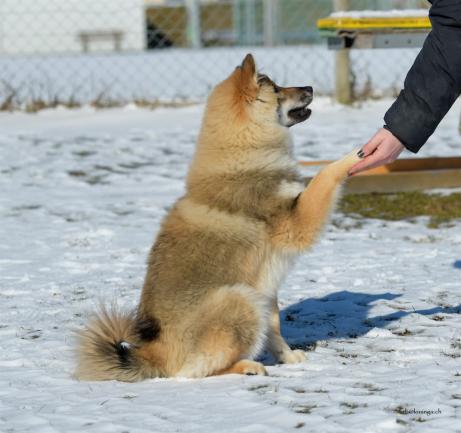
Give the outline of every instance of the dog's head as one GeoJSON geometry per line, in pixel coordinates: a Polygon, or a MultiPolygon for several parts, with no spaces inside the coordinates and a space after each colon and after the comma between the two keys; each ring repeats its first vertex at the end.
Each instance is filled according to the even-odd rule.
{"type": "Polygon", "coordinates": [[[253,56],[248,53],[241,65],[237,67],[230,77],[218,86],[214,91],[213,99],[221,99],[225,95],[231,95],[232,99],[231,109],[233,108],[236,115],[240,117],[249,117],[256,121],[266,123],[276,123],[285,127],[290,127],[309,118],[311,111],[308,107],[313,98],[313,90],[311,86],[299,87],[280,87],[267,75],[258,73],[253,56]]]}

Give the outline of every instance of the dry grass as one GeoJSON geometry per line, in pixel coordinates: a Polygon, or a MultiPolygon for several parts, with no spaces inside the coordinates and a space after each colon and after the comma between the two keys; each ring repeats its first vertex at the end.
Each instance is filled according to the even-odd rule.
{"type": "Polygon", "coordinates": [[[395,220],[409,219],[422,216],[429,216],[428,228],[437,228],[456,219],[461,219],[461,193],[454,193],[446,195],[436,194],[430,194],[418,191],[416,192],[406,192],[391,194],[380,194],[376,193],[366,194],[353,194],[344,196],[340,203],[339,210],[347,215],[396,221],[395,220]]]}
{"type": "Polygon", "coordinates": [[[151,109],[161,108],[175,108],[188,106],[197,104],[198,102],[179,96],[170,101],[163,101],[156,99],[145,99],[133,97],[127,100],[116,99],[110,96],[110,88],[108,87],[100,92],[90,101],[83,103],[77,98],[79,88],[74,89],[73,93],[66,98],[59,97],[51,81],[45,85],[39,86],[41,92],[24,92],[24,88],[19,85],[15,87],[4,80],[0,80],[0,111],[24,111],[30,113],[35,113],[45,109],[50,109],[58,107],[63,107],[71,109],[80,107],[83,105],[89,105],[98,109],[103,109],[121,107],[125,106],[129,103],[139,107],[151,109]]]}
{"type": "MultiPolygon", "coordinates": [[[[24,104],[18,104],[14,102],[14,95],[11,95],[0,103],[0,111],[24,111],[28,113],[35,113],[45,109],[52,109],[58,107],[64,107],[70,109],[80,108],[84,105],[89,105],[97,109],[104,109],[122,107],[127,105],[127,103],[108,99],[96,99],[88,104],[81,104],[75,101],[63,101],[57,100],[49,101],[45,101],[41,99],[32,100],[24,104]]],[[[166,102],[154,100],[153,101],[143,100],[135,100],[131,103],[140,108],[154,109],[161,108],[178,108],[196,105],[198,102],[186,101],[176,101],[166,102]]]]}

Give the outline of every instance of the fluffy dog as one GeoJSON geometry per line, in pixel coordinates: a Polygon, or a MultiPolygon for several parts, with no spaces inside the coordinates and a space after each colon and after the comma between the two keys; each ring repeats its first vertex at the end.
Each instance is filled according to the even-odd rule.
{"type": "Polygon", "coordinates": [[[311,112],[308,106],[313,99],[312,87],[279,87],[269,77],[257,73],[253,56],[247,55],[241,66],[237,67],[228,78],[216,86],[209,97],[194,158],[187,177],[187,192],[175,204],[162,223],[161,229],[149,255],[147,272],[139,305],[134,312],[126,313],[104,308],[91,319],[79,336],[77,378],[85,380],[106,380],[135,381],[153,377],[201,377],[231,373],[267,375],[264,365],[252,359],[266,346],[281,363],[293,363],[305,360],[304,351],[291,349],[281,336],[277,298],[277,289],[294,260],[317,239],[334,205],[338,190],[348,171],[360,159],[355,152],[325,167],[306,187],[292,153],[292,145],[288,128],[307,119],[311,112]]]}

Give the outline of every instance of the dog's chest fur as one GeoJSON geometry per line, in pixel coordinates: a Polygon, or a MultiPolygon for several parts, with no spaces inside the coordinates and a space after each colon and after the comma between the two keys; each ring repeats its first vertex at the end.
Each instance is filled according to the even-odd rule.
{"type": "Polygon", "coordinates": [[[262,264],[261,269],[257,283],[257,287],[258,291],[271,298],[275,298],[280,285],[285,277],[287,273],[294,263],[295,255],[287,252],[271,250],[266,253],[262,264]]]}

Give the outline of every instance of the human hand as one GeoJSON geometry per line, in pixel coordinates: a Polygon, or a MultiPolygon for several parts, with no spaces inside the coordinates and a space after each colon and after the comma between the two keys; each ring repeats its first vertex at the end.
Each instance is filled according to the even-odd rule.
{"type": "Polygon", "coordinates": [[[382,128],[362,147],[363,156],[363,160],[354,165],[349,171],[349,175],[353,175],[366,170],[390,163],[397,159],[405,147],[389,130],[382,128]]]}

